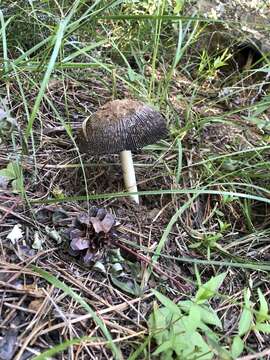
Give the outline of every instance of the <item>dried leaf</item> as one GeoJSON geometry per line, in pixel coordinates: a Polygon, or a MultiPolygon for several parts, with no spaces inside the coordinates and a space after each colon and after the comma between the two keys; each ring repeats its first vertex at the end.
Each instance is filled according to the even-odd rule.
{"type": "Polygon", "coordinates": [[[8,186],[9,180],[8,178],[2,175],[0,175],[0,189],[6,190],[8,186]]]}
{"type": "Polygon", "coordinates": [[[12,243],[13,245],[23,237],[23,233],[21,229],[21,224],[16,224],[11,231],[7,236],[7,240],[8,238],[12,243]]]}
{"type": "Polygon", "coordinates": [[[69,232],[69,239],[72,240],[78,238],[83,238],[84,236],[84,232],[76,228],[75,229],[71,229],[69,232]]]}
{"type": "Polygon", "coordinates": [[[75,224],[76,227],[77,224],[76,223],[78,223],[78,225],[82,225],[90,226],[91,222],[90,224],[90,219],[88,213],[81,213],[77,216],[75,224]]]}
{"type": "Polygon", "coordinates": [[[15,329],[9,329],[5,335],[0,341],[0,360],[12,360],[16,349],[17,335],[17,333],[15,329]]]}
{"type": "Polygon", "coordinates": [[[52,223],[56,225],[65,223],[65,221],[68,221],[68,214],[62,209],[57,209],[53,212],[52,217],[52,223]]]}
{"type": "Polygon", "coordinates": [[[43,303],[43,299],[39,299],[41,298],[33,300],[32,300],[28,306],[28,309],[33,311],[38,312],[38,311],[42,305],[43,303]]]}
{"type": "Polygon", "coordinates": [[[89,247],[89,240],[87,239],[79,238],[76,238],[72,239],[72,240],[70,244],[70,248],[71,246],[72,250],[81,250],[88,249],[89,247]]]}
{"type": "Polygon", "coordinates": [[[94,264],[93,269],[94,270],[101,272],[102,274],[106,274],[106,269],[104,265],[101,261],[98,261],[94,264]]]}
{"type": "Polygon", "coordinates": [[[83,258],[83,262],[86,264],[89,264],[91,261],[92,263],[92,261],[94,257],[94,254],[89,248],[83,258]]]}
{"type": "Polygon", "coordinates": [[[90,219],[96,233],[105,232],[103,233],[108,233],[111,229],[115,222],[114,216],[108,213],[107,213],[103,219],[104,220],[101,220],[97,217],[91,217],[90,219]]]}
{"type": "Polygon", "coordinates": [[[67,221],[68,217],[68,215],[64,209],[60,208],[56,207],[56,206],[49,205],[43,207],[37,211],[36,215],[37,221],[43,223],[41,224],[51,223],[51,222],[56,225],[61,224],[66,221],[67,221]]]}
{"type": "Polygon", "coordinates": [[[41,223],[44,224],[49,223],[51,220],[52,216],[52,212],[48,207],[44,207],[40,209],[36,212],[36,220],[41,223]]]}
{"type": "Polygon", "coordinates": [[[46,232],[48,235],[49,236],[59,244],[62,242],[62,238],[60,234],[55,230],[50,229],[47,225],[45,228],[46,232]]]}
{"type": "Polygon", "coordinates": [[[27,245],[19,245],[18,248],[18,257],[19,255],[22,259],[26,259],[25,258],[34,256],[36,253],[37,252],[33,249],[32,249],[27,245]]]}
{"type": "Polygon", "coordinates": [[[32,248],[37,250],[41,250],[42,249],[42,245],[44,241],[45,240],[41,237],[40,236],[38,231],[35,231],[34,236],[34,241],[32,245],[32,248]]]}

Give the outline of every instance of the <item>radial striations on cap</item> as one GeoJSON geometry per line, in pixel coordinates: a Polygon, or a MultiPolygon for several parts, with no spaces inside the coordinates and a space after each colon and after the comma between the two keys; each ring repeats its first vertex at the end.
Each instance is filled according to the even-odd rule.
{"type": "Polygon", "coordinates": [[[158,111],[142,102],[125,99],[111,101],[102,106],[97,112],[85,120],[78,136],[78,144],[81,151],[92,155],[99,154],[111,154],[118,153],[124,150],[138,150],[145,146],[156,142],[167,135],[166,120],[158,111]]]}

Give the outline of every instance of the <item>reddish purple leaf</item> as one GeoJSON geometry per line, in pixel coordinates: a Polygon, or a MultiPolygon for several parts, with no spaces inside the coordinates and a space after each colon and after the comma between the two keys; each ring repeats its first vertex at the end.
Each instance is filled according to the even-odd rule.
{"type": "Polygon", "coordinates": [[[77,250],[81,250],[88,249],[89,247],[89,240],[81,238],[75,238],[71,241],[70,245],[71,249],[76,251],[77,250]]]}
{"type": "Polygon", "coordinates": [[[70,230],[69,235],[70,240],[76,239],[79,238],[83,238],[84,236],[84,232],[80,230],[75,228],[75,229],[70,230]]]}
{"type": "Polygon", "coordinates": [[[92,252],[89,248],[83,258],[83,260],[85,264],[89,264],[93,258],[94,256],[93,252],[92,252]]]}
{"type": "Polygon", "coordinates": [[[108,233],[111,229],[115,222],[114,216],[108,213],[107,213],[103,219],[104,220],[101,220],[97,217],[91,217],[90,220],[93,226],[96,233],[105,232],[103,233],[108,233]]]}

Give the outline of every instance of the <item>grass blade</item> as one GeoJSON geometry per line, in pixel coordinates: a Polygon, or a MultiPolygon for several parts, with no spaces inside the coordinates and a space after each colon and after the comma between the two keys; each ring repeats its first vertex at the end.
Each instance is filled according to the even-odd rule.
{"type": "Polygon", "coordinates": [[[27,140],[32,131],[33,124],[40,106],[41,101],[43,97],[52,72],[61,47],[62,46],[62,42],[65,30],[68,23],[68,18],[65,18],[67,19],[61,21],[59,25],[59,27],[55,37],[55,45],[46,71],[43,80],[41,84],[40,89],[38,94],[31,114],[29,120],[25,135],[26,140],[27,140]]]}
{"type": "Polygon", "coordinates": [[[88,342],[94,340],[96,340],[96,338],[90,337],[81,337],[83,338],[78,338],[65,341],[63,343],[59,344],[48,350],[44,352],[39,355],[35,356],[32,360],[47,360],[52,356],[57,354],[67,349],[69,346],[74,345],[78,345],[82,343],[83,342],[88,342]]]}

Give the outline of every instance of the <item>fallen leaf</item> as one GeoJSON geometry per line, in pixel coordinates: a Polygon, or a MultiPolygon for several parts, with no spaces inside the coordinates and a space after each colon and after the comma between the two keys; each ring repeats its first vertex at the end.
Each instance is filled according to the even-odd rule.
{"type": "Polygon", "coordinates": [[[91,217],[90,219],[96,233],[105,232],[103,233],[108,233],[111,229],[115,222],[114,216],[108,213],[107,213],[103,219],[104,220],[101,220],[97,217],[91,217]]]}
{"type": "Polygon", "coordinates": [[[94,257],[94,254],[89,248],[83,258],[83,262],[86,264],[88,264],[92,261],[94,257]]]}
{"type": "Polygon", "coordinates": [[[78,238],[74,238],[74,240],[73,238],[70,244],[70,248],[71,246],[72,250],[81,250],[88,249],[89,247],[89,240],[87,239],[78,238]]]}
{"type": "Polygon", "coordinates": [[[51,208],[47,207],[44,207],[40,209],[36,212],[36,220],[41,223],[44,224],[50,223],[52,219],[52,212],[51,208]]]}
{"type": "Polygon", "coordinates": [[[52,205],[48,205],[41,208],[37,210],[36,214],[36,218],[38,222],[40,222],[44,224],[51,223],[51,221],[54,225],[58,225],[63,223],[68,220],[68,215],[65,210],[62,209],[52,205]]]}
{"type": "Polygon", "coordinates": [[[15,352],[16,348],[17,337],[17,333],[16,330],[11,328],[11,329],[8,330],[4,336],[0,341],[0,360],[11,360],[14,358],[13,356],[15,352]]]}
{"type": "Polygon", "coordinates": [[[0,175],[0,189],[6,190],[8,186],[9,180],[8,178],[2,175],[0,175]]]}
{"type": "Polygon", "coordinates": [[[62,209],[57,209],[53,212],[52,216],[52,220],[53,224],[57,225],[62,224],[63,224],[68,221],[69,221],[68,216],[68,214],[62,209]]]}
{"type": "Polygon", "coordinates": [[[106,269],[104,265],[101,261],[97,261],[93,266],[93,269],[102,273],[102,274],[106,274],[106,269]]]}
{"type": "Polygon", "coordinates": [[[140,296],[142,295],[142,291],[140,287],[136,282],[135,280],[133,281],[129,279],[125,279],[121,280],[116,277],[111,275],[112,276],[110,276],[113,283],[115,285],[121,289],[123,291],[129,294],[131,294],[135,296],[140,296]]]}
{"type": "Polygon", "coordinates": [[[88,213],[81,213],[77,216],[75,224],[76,227],[77,223],[80,225],[84,225],[89,226],[90,224],[90,219],[88,213]]]}
{"type": "Polygon", "coordinates": [[[76,228],[75,229],[71,229],[69,232],[69,239],[72,240],[76,238],[83,238],[84,236],[84,232],[76,228]]]}
{"type": "Polygon", "coordinates": [[[18,248],[18,256],[23,258],[30,257],[34,256],[36,253],[36,251],[28,246],[29,245],[19,245],[18,248]]]}
{"type": "Polygon", "coordinates": [[[41,298],[33,300],[32,300],[28,306],[28,309],[34,311],[38,312],[38,311],[42,305],[43,303],[43,299],[39,299],[41,298]]]}
{"type": "Polygon", "coordinates": [[[11,231],[7,236],[7,239],[11,241],[13,245],[14,243],[14,246],[16,242],[20,240],[23,236],[23,233],[21,229],[21,224],[16,224],[11,231]]]}
{"type": "Polygon", "coordinates": [[[60,233],[55,230],[50,229],[50,227],[48,226],[45,227],[46,232],[51,238],[57,242],[57,244],[59,244],[62,242],[62,238],[60,233]]]}
{"type": "Polygon", "coordinates": [[[41,250],[42,249],[42,245],[44,241],[44,239],[40,237],[39,232],[37,231],[35,231],[34,236],[34,240],[32,244],[32,248],[37,250],[41,250]]]}

